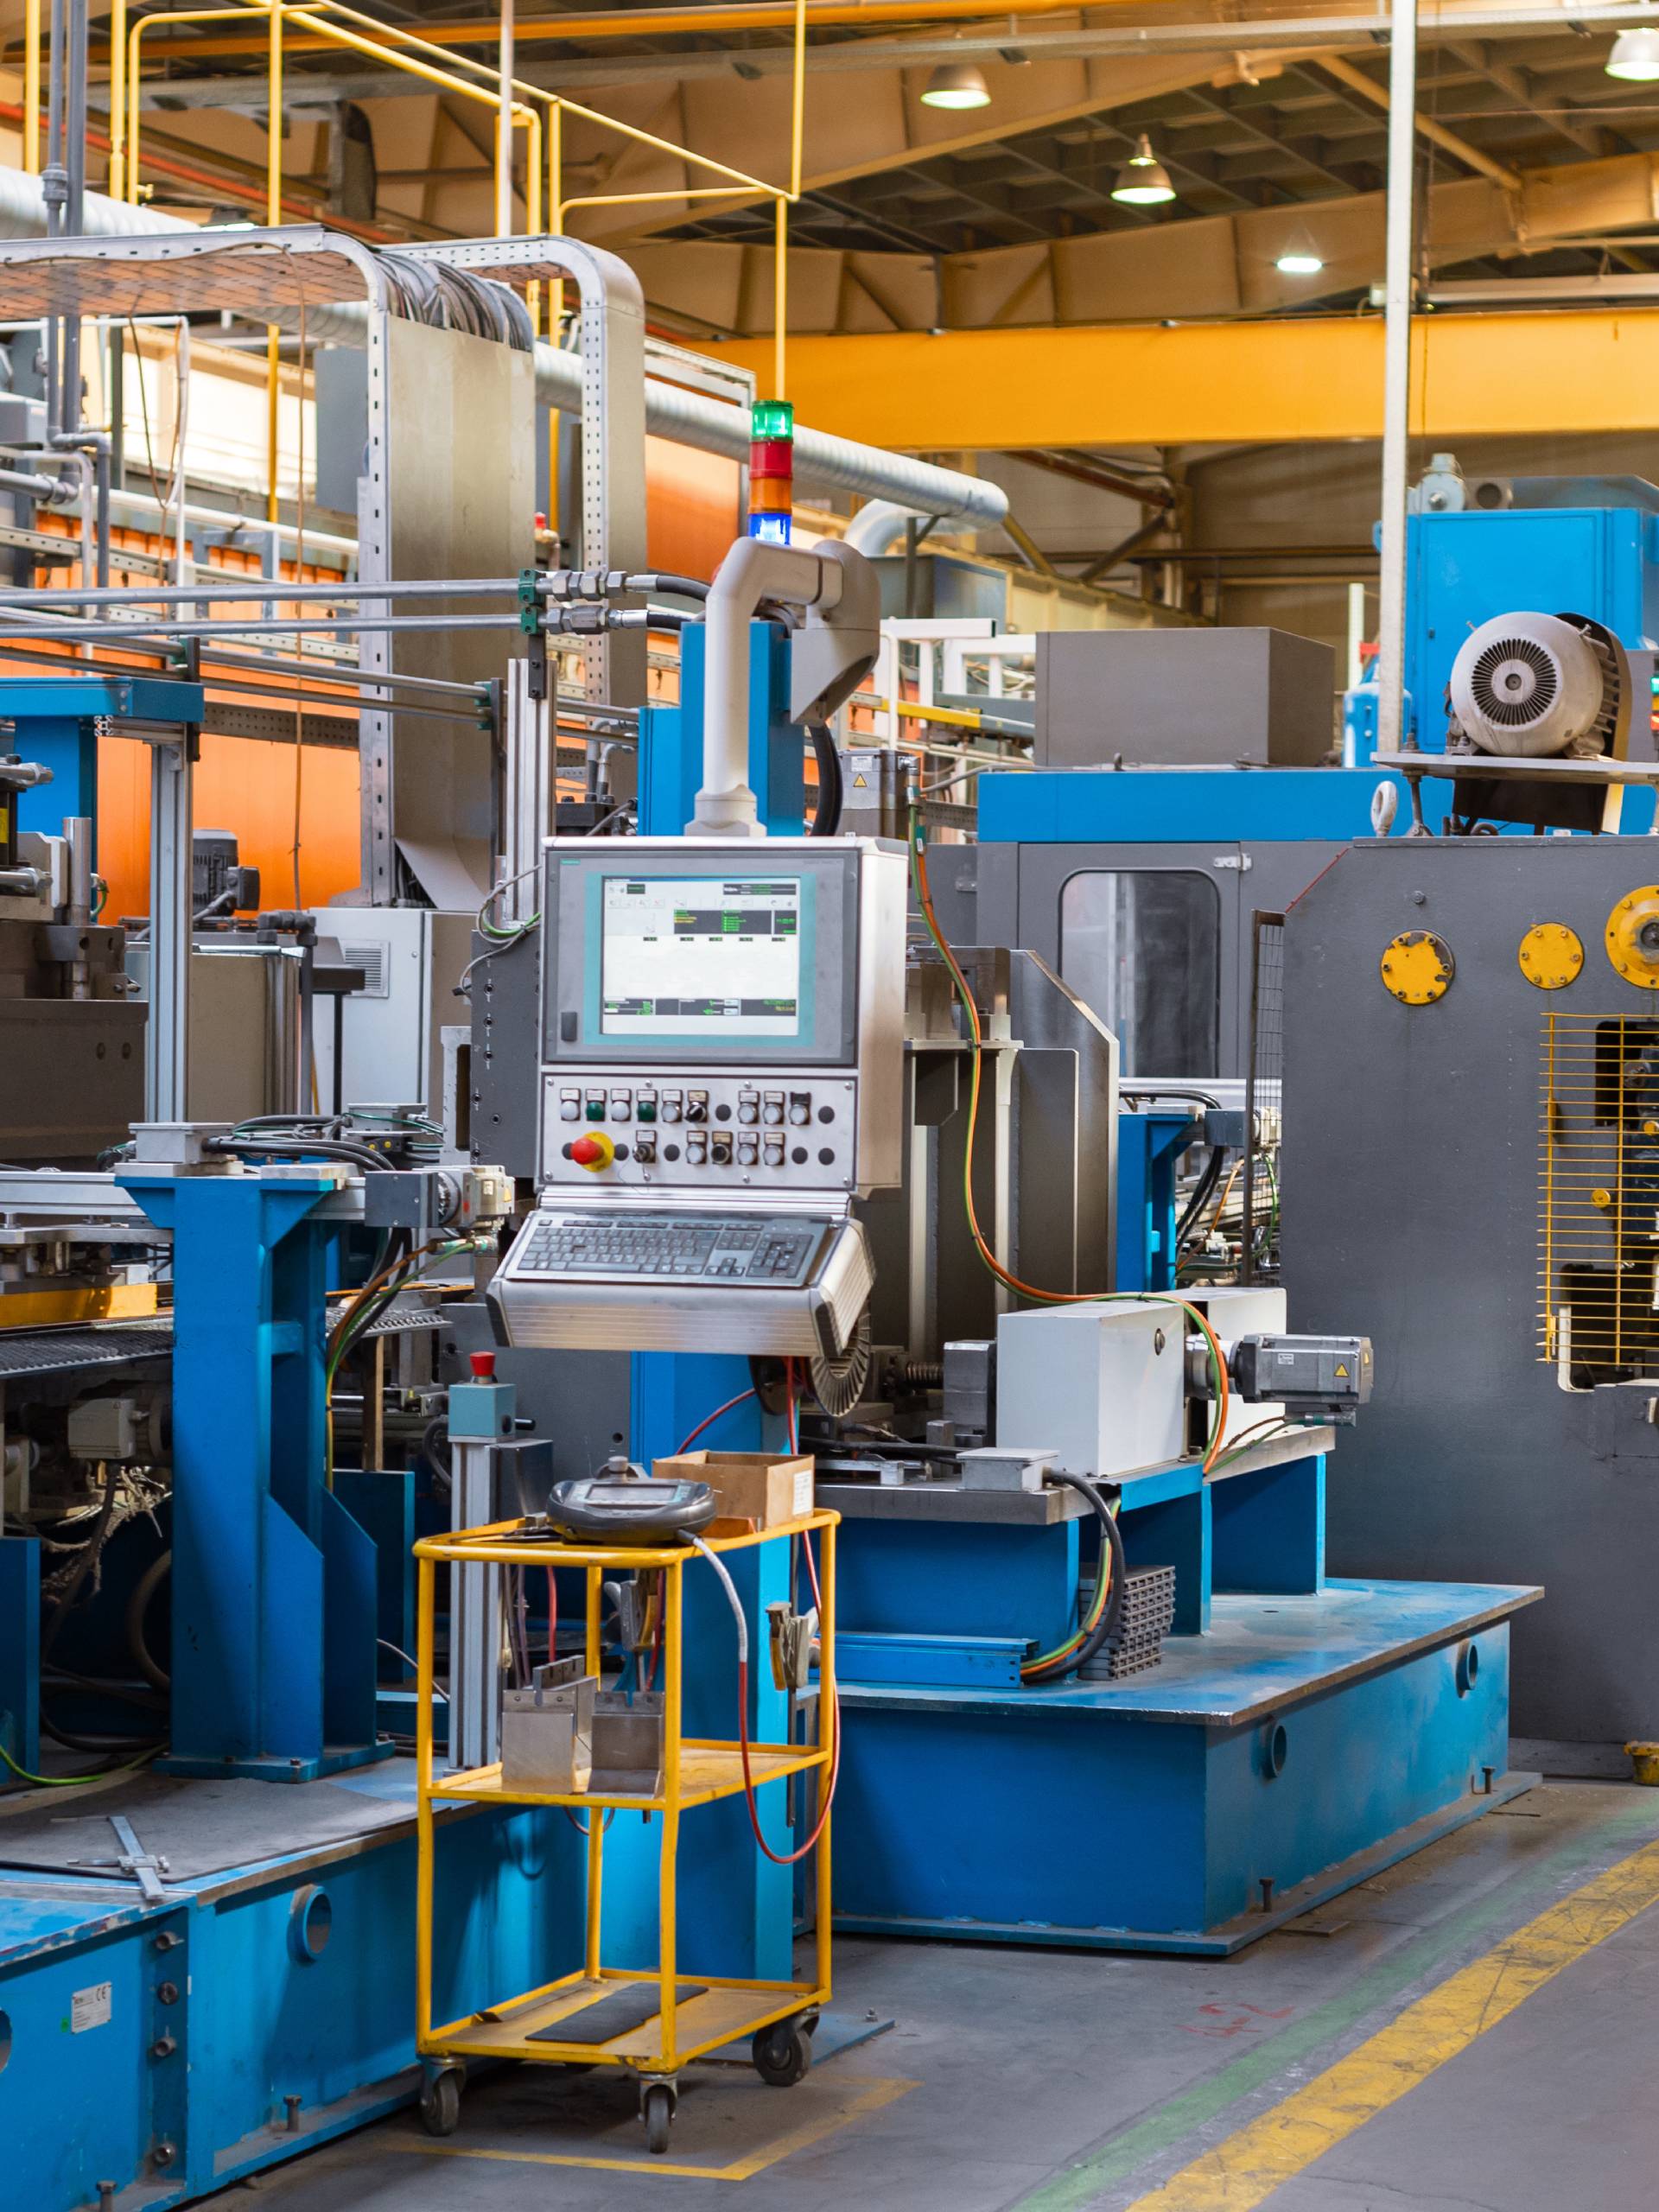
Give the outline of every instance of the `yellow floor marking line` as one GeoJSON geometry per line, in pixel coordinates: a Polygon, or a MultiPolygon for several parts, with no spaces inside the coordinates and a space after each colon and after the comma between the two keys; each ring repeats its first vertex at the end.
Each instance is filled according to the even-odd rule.
{"type": "Polygon", "coordinates": [[[416,2136],[390,2135],[384,2139],[385,2146],[437,2156],[607,2171],[640,2176],[699,2178],[737,2182],[747,2180],[857,2120],[889,2105],[921,2084],[914,2081],[895,2078],[858,2083],[862,2094],[726,2165],[697,2164],[645,2155],[630,2158],[512,2150],[435,2140],[416,2136]]]}
{"type": "Polygon", "coordinates": [[[1542,1986],[1659,1899],[1659,1842],[1655,1842],[1592,1879],[1405,2009],[1389,2024],[1299,2091],[1136,2201],[1129,2212],[1249,2212],[1503,2019],[1542,1986]]]}

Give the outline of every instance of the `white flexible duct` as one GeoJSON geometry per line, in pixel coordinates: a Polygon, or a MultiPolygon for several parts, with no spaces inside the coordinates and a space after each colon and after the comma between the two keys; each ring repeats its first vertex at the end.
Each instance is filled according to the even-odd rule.
{"type": "MultiPolygon", "coordinates": [[[[798,425],[794,435],[798,475],[816,486],[895,503],[900,514],[918,512],[994,529],[1007,512],[1007,493],[990,481],[798,425]]],[[[645,384],[647,430],[669,441],[742,461],[747,457],[750,428],[746,411],[704,395],[647,378],[645,384]]],[[[195,229],[179,217],[87,193],[84,213],[89,233],[128,237],[195,229]]],[[[38,177],[0,168],[0,238],[32,238],[47,235],[45,208],[38,177]]],[[[581,357],[538,340],[536,351],[537,395],[543,405],[579,415],[582,403],[581,357]]],[[[366,308],[359,302],[307,308],[306,334],[311,343],[361,347],[365,342],[366,308]]],[[[297,309],[273,309],[273,321],[286,330],[298,330],[297,309]]]]}
{"type": "Polygon", "coordinates": [[[870,558],[878,558],[890,550],[903,536],[914,511],[893,501],[872,499],[857,512],[844,534],[842,542],[870,558]]]}
{"type": "Polygon", "coordinates": [[[808,609],[808,626],[796,637],[795,662],[813,664],[804,701],[791,695],[791,716],[808,716],[826,702],[833,709],[874,662],[880,642],[880,596],[875,577],[861,556],[833,540],[812,550],[746,538],[734,543],[720,564],[705,607],[704,753],[702,782],[686,836],[721,839],[764,836],[754,792],[748,785],[750,628],[763,600],[808,609]]]}

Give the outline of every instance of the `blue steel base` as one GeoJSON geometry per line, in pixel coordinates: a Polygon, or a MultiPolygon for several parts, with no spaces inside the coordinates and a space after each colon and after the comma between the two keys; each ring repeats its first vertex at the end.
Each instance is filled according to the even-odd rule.
{"type": "MultiPolygon", "coordinates": [[[[412,1770],[407,1761],[321,1788],[360,1794],[370,1816],[395,1803],[397,1821],[338,1840],[283,1847],[285,1813],[296,1793],[259,1790],[260,1858],[168,1886],[165,1902],[147,1907],[130,1883],[0,1872],[0,2026],[10,2028],[3,2107],[29,2122],[9,2130],[6,2200],[34,2212],[79,2212],[98,2203],[98,2183],[115,2182],[117,2212],[162,2212],[287,2159],[413,2100],[420,2085],[414,2050],[415,1851],[412,1770]]],[[[583,1878],[582,1839],[558,1814],[489,1811],[442,1819],[435,1924],[436,2000],[445,2018],[492,2002],[503,1990],[569,1970],[582,1956],[583,1878]]],[[[120,1793],[77,1794],[76,1812],[92,1818],[120,1793]]]]}
{"type": "Polygon", "coordinates": [[[288,1783],[310,1783],[341,1772],[378,1764],[397,1755],[395,1745],[379,1742],[326,1750],[316,1758],[265,1757],[225,1758],[167,1754],[155,1761],[153,1770],[159,1774],[202,1779],[239,1777],[288,1783]]]}
{"type": "Polygon", "coordinates": [[[1124,1681],[1017,1690],[849,1683],[842,1691],[846,1736],[836,1806],[836,1924],[849,1932],[1224,1955],[1527,1787],[1531,1777],[1508,1777],[1509,1616],[1537,1593],[1513,1586],[1335,1582],[1310,1595],[1215,1595],[1206,1633],[1169,1638],[1160,1667],[1124,1681]]]}

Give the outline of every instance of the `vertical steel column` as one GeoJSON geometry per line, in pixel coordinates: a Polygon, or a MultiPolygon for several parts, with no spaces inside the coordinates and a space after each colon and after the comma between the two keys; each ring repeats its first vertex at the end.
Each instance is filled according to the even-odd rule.
{"type": "Polygon", "coordinates": [[[175,741],[152,741],[149,895],[150,985],[146,1039],[146,1119],[154,1122],[187,1120],[189,971],[192,944],[192,754],[194,730],[181,726],[175,741]]]}
{"type": "Polygon", "coordinates": [[[548,670],[549,696],[538,700],[530,695],[530,661],[521,658],[512,663],[503,690],[504,732],[503,803],[500,842],[504,888],[497,903],[498,918],[507,927],[524,924],[538,910],[541,843],[555,829],[554,669],[548,670]]]}
{"type": "MultiPolygon", "coordinates": [[[[501,1569],[482,1565],[451,1567],[448,1747],[451,1765],[468,1770],[493,1764],[499,1758],[500,1653],[502,1636],[501,1569]]],[[[452,1429],[452,1529],[456,1533],[486,1525],[493,1519],[494,1446],[490,1441],[454,1438],[452,1429]]]]}
{"type": "Polygon", "coordinates": [[[1405,739],[1404,679],[1407,568],[1406,503],[1408,454],[1413,266],[1417,17],[1416,0],[1392,0],[1387,182],[1384,353],[1384,416],[1382,474],[1377,750],[1396,751],[1405,739]]]}

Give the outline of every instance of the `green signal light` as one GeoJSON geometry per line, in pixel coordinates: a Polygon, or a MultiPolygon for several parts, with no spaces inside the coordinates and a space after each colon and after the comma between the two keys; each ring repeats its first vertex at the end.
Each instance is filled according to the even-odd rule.
{"type": "Polygon", "coordinates": [[[751,412],[751,438],[756,441],[791,440],[793,435],[793,410],[791,403],[782,400],[766,400],[753,402],[751,412]]]}

